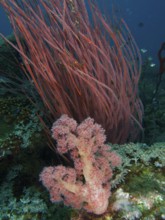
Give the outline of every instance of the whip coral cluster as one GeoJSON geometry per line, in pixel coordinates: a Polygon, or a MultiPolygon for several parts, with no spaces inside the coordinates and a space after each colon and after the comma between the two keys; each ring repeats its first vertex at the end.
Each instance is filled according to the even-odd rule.
{"type": "Polygon", "coordinates": [[[110,151],[110,147],[104,144],[106,137],[104,133],[104,129],[92,119],[90,118],[85,119],[79,126],[74,119],[69,118],[67,115],[63,115],[53,124],[52,131],[52,136],[57,142],[57,151],[62,154],[68,153],[74,162],[74,168],[69,167],[65,167],[61,165],[53,167],[45,167],[40,175],[40,179],[45,187],[49,190],[52,202],[63,201],[65,205],[69,205],[78,209],[83,208],[88,211],[99,215],[104,213],[108,206],[108,200],[110,196],[110,181],[112,177],[112,169],[116,166],[120,165],[121,161],[119,156],[117,156],[114,152],[110,151]]]}
{"type": "Polygon", "coordinates": [[[28,76],[33,82],[39,94],[54,120],[64,114],[76,119],[79,123],[89,116],[102,125],[106,132],[108,140],[113,143],[123,143],[127,141],[133,141],[139,137],[139,134],[142,129],[142,123],[143,107],[138,95],[138,84],[141,68],[141,60],[138,48],[125,22],[121,20],[117,23],[113,23],[113,18],[109,23],[99,11],[93,0],[51,0],[47,1],[43,0],[1,0],[0,4],[4,7],[8,14],[17,40],[18,48],[13,45],[21,54],[24,64],[23,68],[28,76]],[[87,3],[89,7],[87,11],[87,3]]]}

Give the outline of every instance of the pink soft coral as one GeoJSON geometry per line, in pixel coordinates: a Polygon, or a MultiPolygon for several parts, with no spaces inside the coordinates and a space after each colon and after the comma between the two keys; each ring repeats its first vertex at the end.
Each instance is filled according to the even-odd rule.
{"type": "Polygon", "coordinates": [[[103,128],[99,125],[95,123],[93,119],[87,118],[79,126],[75,120],[70,118],[66,115],[62,115],[53,125],[52,130],[52,136],[57,142],[57,150],[62,154],[69,153],[74,163],[74,168],[63,167],[62,165],[54,167],[45,167],[40,175],[40,179],[45,187],[49,190],[52,202],[63,201],[65,205],[69,205],[78,209],[83,208],[90,212],[97,214],[103,214],[106,210],[108,206],[108,200],[110,196],[110,181],[112,177],[112,168],[121,164],[121,160],[114,152],[110,152],[110,147],[104,144],[106,139],[103,128]]]}

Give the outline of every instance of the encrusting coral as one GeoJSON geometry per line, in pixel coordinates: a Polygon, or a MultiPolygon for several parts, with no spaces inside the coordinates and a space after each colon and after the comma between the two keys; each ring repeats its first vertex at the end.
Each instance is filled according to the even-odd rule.
{"type": "Polygon", "coordinates": [[[57,149],[60,154],[68,153],[73,161],[74,163],[74,168],[66,167],[61,165],[53,167],[45,167],[40,175],[40,179],[45,187],[49,190],[52,202],[63,201],[65,205],[69,205],[78,209],[83,208],[89,212],[99,215],[104,213],[108,206],[108,200],[111,194],[110,191],[111,186],[110,181],[112,177],[112,169],[121,164],[121,158],[115,153],[110,151],[110,147],[104,144],[106,138],[104,129],[92,119],[90,118],[85,119],[79,126],[77,122],[66,115],[62,115],[53,125],[52,130],[52,136],[57,142],[57,149]]]}

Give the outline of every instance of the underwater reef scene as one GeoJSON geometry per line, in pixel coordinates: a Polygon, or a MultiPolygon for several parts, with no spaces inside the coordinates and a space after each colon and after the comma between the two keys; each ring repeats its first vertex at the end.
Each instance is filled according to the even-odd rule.
{"type": "Polygon", "coordinates": [[[103,16],[94,1],[63,0],[37,1],[27,0],[2,0],[0,4],[5,8],[13,27],[14,34],[7,37],[1,35],[0,42],[0,198],[0,220],[139,220],[165,220],[165,214],[165,73],[165,56],[164,58],[165,44],[162,44],[158,52],[159,66],[152,67],[150,59],[146,57],[142,63],[139,49],[125,22],[114,15],[110,21],[103,16]]]}

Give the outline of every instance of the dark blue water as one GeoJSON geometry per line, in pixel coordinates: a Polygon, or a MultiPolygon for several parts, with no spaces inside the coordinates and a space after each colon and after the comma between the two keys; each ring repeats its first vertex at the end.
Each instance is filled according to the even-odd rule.
{"type": "MultiPolygon", "coordinates": [[[[97,0],[101,9],[106,9],[106,13],[111,14],[110,10],[112,3],[115,5],[115,12],[124,18],[129,26],[138,44],[140,49],[145,49],[148,51],[142,56],[145,57],[149,56],[153,57],[153,62],[157,62],[157,52],[160,47],[161,43],[165,41],[165,29],[164,25],[165,19],[165,0],[97,0]]],[[[5,13],[1,7],[0,9],[0,32],[5,35],[9,35],[12,31],[12,29],[5,13]]]]}

